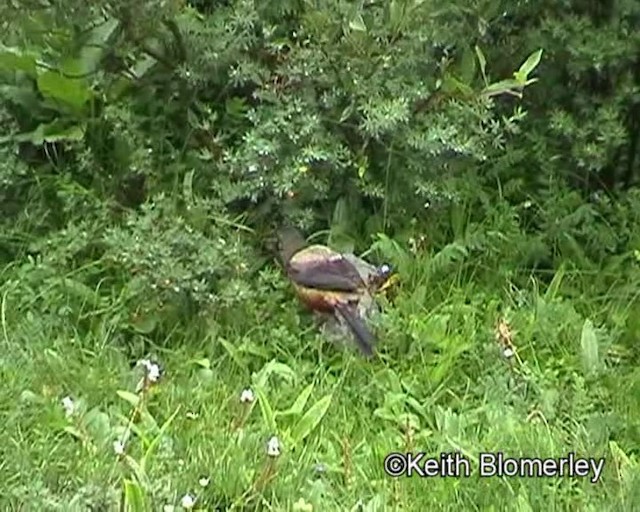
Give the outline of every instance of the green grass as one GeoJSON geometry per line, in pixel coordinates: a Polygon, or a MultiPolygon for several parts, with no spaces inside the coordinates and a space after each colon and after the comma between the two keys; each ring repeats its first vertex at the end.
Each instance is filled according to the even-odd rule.
{"type": "Polygon", "coordinates": [[[195,327],[173,332],[163,344],[147,345],[147,351],[162,367],[163,375],[136,406],[135,392],[141,369],[134,367],[132,343],[114,325],[122,312],[115,307],[84,325],[78,318],[79,305],[45,303],[60,297],[51,291],[35,292],[14,280],[2,286],[2,320],[0,361],[2,429],[0,436],[0,510],[119,510],[125,487],[130,510],[162,510],[167,504],[177,507],[185,493],[196,497],[195,510],[314,510],[319,511],[382,510],[632,510],[640,501],[637,453],[640,427],[638,372],[629,354],[621,352],[629,336],[633,337],[630,306],[599,297],[564,299],[556,286],[545,292],[535,287],[513,291],[487,283],[460,282],[435,287],[418,280],[406,282],[381,321],[385,334],[378,359],[368,363],[354,352],[323,344],[286,291],[264,291],[262,303],[249,304],[242,324],[207,330],[195,327]],[[586,478],[479,478],[473,462],[471,478],[391,478],[382,469],[386,453],[424,451],[433,456],[458,450],[473,461],[483,452],[503,452],[506,456],[561,457],[572,451],[583,457],[606,457],[604,475],[595,485],[586,478]],[[504,359],[493,334],[502,309],[510,324],[521,363],[504,359]],[[266,443],[274,435],[282,442],[279,457],[268,457],[266,443]],[[112,443],[130,431],[125,456],[117,457],[112,443]],[[69,395],[77,405],[75,413],[67,418],[61,400],[69,395]],[[250,387],[256,396],[252,404],[240,402],[241,392],[250,387]],[[271,312],[271,317],[258,323],[262,307],[271,312]],[[39,301],[24,298],[34,293],[39,301]]]}

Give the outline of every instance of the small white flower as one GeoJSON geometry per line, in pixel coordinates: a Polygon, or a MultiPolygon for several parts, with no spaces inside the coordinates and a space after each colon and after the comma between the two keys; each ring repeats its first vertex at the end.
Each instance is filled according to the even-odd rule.
{"type": "Polygon", "coordinates": [[[189,411],[186,413],[186,417],[191,420],[194,420],[198,418],[199,417],[198,413],[189,411]]]}
{"type": "Polygon", "coordinates": [[[62,400],[62,405],[65,411],[66,416],[68,417],[72,416],[75,411],[75,404],[72,399],[68,396],[65,396],[62,400]]]}
{"type": "Polygon", "coordinates": [[[276,436],[272,436],[269,440],[267,444],[267,455],[271,457],[278,457],[280,454],[280,449],[281,449],[279,440],[276,436]]]}
{"type": "Polygon", "coordinates": [[[514,355],[514,351],[510,348],[505,348],[503,352],[504,357],[508,359],[512,357],[514,355]]]}
{"type": "Polygon", "coordinates": [[[201,477],[199,480],[199,485],[202,487],[207,487],[210,481],[210,479],[206,477],[201,477]]]}
{"type": "Polygon", "coordinates": [[[255,399],[253,391],[249,388],[243,390],[240,397],[240,401],[243,403],[252,403],[255,399]]]}
{"type": "Polygon", "coordinates": [[[149,382],[157,382],[160,377],[160,368],[158,364],[154,363],[147,359],[143,359],[138,362],[138,365],[144,367],[146,373],[146,377],[149,382]]]}
{"type": "Polygon", "coordinates": [[[125,450],[125,446],[123,442],[119,440],[117,440],[113,442],[113,449],[115,453],[119,456],[124,454],[125,450]]]}
{"type": "Polygon", "coordinates": [[[188,493],[183,496],[181,500],[181,504],[182,508],[187,509],[192,509],[195,504],[196,499],[189,494],[188,493]]]}
{"type": "Polygon", "coordinates": [[[294,511],[305,512],[313,512],[313,508],[312,504],[307,502],[301,497],[295,504],[294,502],[293,509],[294,511]]]}

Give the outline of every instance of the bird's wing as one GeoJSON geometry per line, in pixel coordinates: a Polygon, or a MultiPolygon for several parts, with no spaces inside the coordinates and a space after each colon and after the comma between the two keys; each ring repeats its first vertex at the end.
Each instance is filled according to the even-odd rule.
{"type": "Polygon", "coordinates": [[[349,261],[338,254],[328,257],[327,256],[316,258],[308,257],[293,258],[289,263],[288,268],[289,274],[293,281],[301,286],[318,290],[348,292],[354,292],[362,288],[364,283],[361,276],[353,265],[349,261]]]}

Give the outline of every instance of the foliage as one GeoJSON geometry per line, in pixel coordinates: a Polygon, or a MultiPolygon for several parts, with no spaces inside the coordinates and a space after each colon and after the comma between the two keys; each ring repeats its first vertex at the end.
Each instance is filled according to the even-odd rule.
{"type": "Polygon", "coordinates": [[[3,508],[160,510],[187,495],[206,509],[379,510],[402,508],[540,509],[631,510],[637,499],[637,348],[640,271],[640,199],[637,186],[640,145],[639,9],[638,2],[456,0],[445,5],[429,0],[284,2],[147,0],[48,1],[12,0],[0,6],[0,123],[0,324],[3,438],[0,474],[3,508]],[[384,333],[380,359],[369,364],[323,345],[299,312],[269,250],[271,229],[287,219],[335,245],[393,265],[400,277],[377,327],[384,333]],[[607,459],[603,482],[500,479],[433,479],[396,481],[383,474],[384,454],[397,450],[477,454],[483,450],[555,458],[569,451],[607,459]],[[136,389],[132,360],[159,360],[165,372],[156,384],[136,389]],[[496,323],[501,344],[511,332],[516,355],[505,360],[494,340],[496,323]],[[274,435],[282,442],[282,458],[264,447],[274,435]],[[71,396],[75,410],[65,416],[60,399],[71,396]],[[254,401],[239,401],[244,388],[252,388],[254,401]]]}

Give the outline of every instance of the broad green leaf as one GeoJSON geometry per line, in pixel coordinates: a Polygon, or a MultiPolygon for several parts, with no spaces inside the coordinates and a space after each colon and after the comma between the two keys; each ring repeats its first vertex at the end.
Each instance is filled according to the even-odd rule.
{"type": "Polygon", "coordinates": [[[112,18],[107,20],[93,28],[89,33],[84,45],[80,51],[77,67],[81,74],[85,75],[97,71],[100,63],[106,52],[110,50],[110,43],[115,36],[121,23],[116,19],[112,18]]]}
{"type": "Polygon", "coordinates": [[[314,384],[312,383],[305,387],[288,410],[280,412],[279,415],[292,415],[297,416],[301,414],[314,388],[314,384]]]}
{"type": "Polygon", "coordinates": [[[317,402],[302,416],[293,429],[291,435],[294,445],[299,443],[305,439],[317,426],[321,421],[325,415],[331,403],[332,397],[332,393],[323,397],[317,402]]]}
{"type": "Polygon", "coordinates": [[[21,71],[27,73],[29,76],[36,77],[37,56],[34,54],[23,52],[17,49],[11,48],[4,48],[0,50],[0,68],[10,72],[21,71]]]}
{"type": "Polygon", "coordinates": [[[65,77],[61,73],[49,70],[42,73],[38,76],[37,81],[38,88],[44,96],[56,102],[60,102],[77,111],[81,110],[91,97],[91,92],[84,80],[65,77]]]}
{"type": "Polygon", "coordinates": [[[134,407],[138,405],[140,400],[139,396],[131,392],[124,390],[117,390],[116,392],[121,398],[129,403],[134,407]]]}
{"type": "Polygon", "coordinates": [[[17,142],[29,142],[37,146],[39,146],[46,142],[49,143],[61,141],[79,141],[83,140],[85,133],[85,125],[69,125],[57,119],[50,123],[40,124],[34,131],[0,138],[0,142],[5,142],[9,140],[17,142]]]}
{"type": "Polygon", "coordinates": [[[588,319],[586,319],[583,325],[581,336],[581,344],[583,364],[586,373],[590,374],[598,370],[599,366],[599,353],[597,336],[592,322],[588,319]]]}
{"type": "Polygon", "coordinates": [[[83,419],[83,422],[86,429],[97,443],[102,444],[107,442],[111,438],[112,432],[111,421],[109,415],[97,408],[93,408],[87,412],[83,419]]]}
{"type": "Polygon", "coordinates": [[[542,48],[537,51],[532,53],[520,67],[518,71],[520,73],[526,78],[538,65],[541,59],[541,57],[543,52],[542,48]]]}
{"type": "Polygon", "coordinates": [[[124,510],[127,512],[146,512],[148,509],[146,501],[145,492],[138,483],[124,478],[123,486],[124,484],[124,510]]]}

